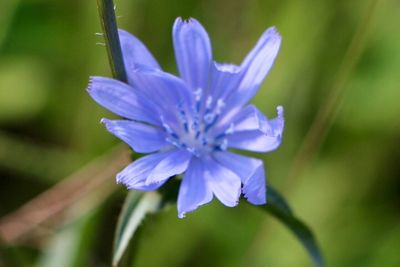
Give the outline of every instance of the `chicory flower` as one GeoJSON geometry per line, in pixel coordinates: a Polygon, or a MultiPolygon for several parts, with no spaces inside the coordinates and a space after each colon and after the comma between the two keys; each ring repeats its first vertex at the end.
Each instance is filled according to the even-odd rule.
{"type": "Polygon", "coordinates": [[[275,28],[269,28],[262,35],[255,46],[240,65],[215,63],[212,58],[211,44],[207,32],[196,19],[183,20],[178,17],[173,27],[173,41],[176,59],[180,77],[164,72],[147,48],[134,36],[120,29],[119,34],[124,62],[128,77],[128,84],[106,77],[91,77],[88,90],[92,98],[101,105],[124,119],[120,120],[101,119],[110,132],[125,142],[136,152],[148,154],[130,164],[117,175],[117,182],[123,184],[129,189],[148,191],[156,190],[170,178],[177,175],[182,175],[177,205],[179,218],[217,197],[224,205],[231,207],[237,205],[241,192],[251,204],[260,205],[266,203],[266,181],[263,164],[261,160],[230,152],[229,148],[259,152],[268,152],[277,148],[281,142],[284,123],[282,106],[277,108],[277,117],[269,120],[255,106],[247,103],[256,93],[276,58],[282,40],[275,28]]]}

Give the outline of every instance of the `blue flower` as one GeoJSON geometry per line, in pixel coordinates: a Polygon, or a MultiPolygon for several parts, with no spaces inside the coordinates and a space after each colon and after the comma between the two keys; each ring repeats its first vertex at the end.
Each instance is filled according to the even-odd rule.
{"type": "Polygon", "coordinates": [[[280,146],[284,124],[283,109],[280,105],[277,109],[278,116],[273,119],[266,118],[255,106],[247,103],[256,93],[275,60],[280,46],[281,38],[275,28],[269,28],[262,35],[255,46],[240,65],[222,64],[213,61],[210,41],[207,32],[196,19],[183,20],[178,17],[173,27],[173,41],[176,59],[180,77],[164,72],[149,51],[137,38],[125,31],[119,29],[119,34],[124,62],[128,77],[128,83],[104,77],[91,77],[88,90],[92,98],[101,105],[124,119],[120,120],[101,119],[108,131],[127,143],[136,153],[149,153],[128,166],[117,175],[117,182],[123,184],[129,189],[148,191],[156,190],[173,176],[183,174],[177,204],[179,218],[217,197],[224,205],[231,207],[237,205],[241,192],[251,204],[260,205],[266,203],[266,185],[263,161],[229,152],[229,148],[259,152],[269,152],[280,146]]]}

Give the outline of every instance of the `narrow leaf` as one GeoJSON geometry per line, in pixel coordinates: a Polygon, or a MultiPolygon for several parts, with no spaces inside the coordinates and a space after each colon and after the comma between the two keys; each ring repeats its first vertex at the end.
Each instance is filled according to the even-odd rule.
{"type": "Polygon", "coordinates": [[[260,206],[262,209],[276,217],[280,221],[288,227],[295,235],[306,249],[310,255],[316,267],[324,267],[322,255],[315,238],[313,234],[309,228],[302,222],[295,217],[289,206],[285,200],[282,195],[281,195],[270,186],[269,185],[267,196],[267,205],[260,206]]]}
{"type": "Polygon", "coordinates": [[[144,194],[141,192],[131,190],[126,199],[122,210],[119,218],[116,232],[115,236],[113,256],[113,266],[117,266],[123,255],[125,251],[128,246],[129,242],[135,233],[140,224],[147,214],[157,211],[159,209],[161,202],[161,195],[155,192],[149,192],[144,194]]]}

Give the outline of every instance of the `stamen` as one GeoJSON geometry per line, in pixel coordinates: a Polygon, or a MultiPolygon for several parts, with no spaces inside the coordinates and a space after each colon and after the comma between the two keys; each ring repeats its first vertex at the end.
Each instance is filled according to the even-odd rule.
{"type": "Polygon", "coordinates": [[[207,100],[206,101],[206,110],[210,110],[211,108],[211,107],[213,100],[212,96],[208,96],[207,100]]]}
{"type": "Polygon", "coordinates": [[[221,133],[214,137],[214,138],[216,141],[230,135],[234,133],[234,125],[235,124],[231,123],[228,129],[227,129],[222,133],[221,133]]]}
{"type": "Polygon", "coordinates": [[[160,117],[162,124],[162,125],[164,129],[170,136],[171,137],[175,140],[178,140],[179,142],[179,137],[173,130],[165,121],[163,116],[161,116],[161,119],[160,117]]]}
{"type": "Polygon", "coordinates": [[[214,120],[216,116],[216,115],[212,113],[208,113],[204,115],[204,120],[207,125],[211,124],[214,120]]]}
{"type": "Polygon", "coordinates": [[[226,150],[228,146],[228,142],[226,138],[224,139],[223,139],[221,143],[217,146],[217,149],[224,151],[226,150]]]}
{"type": "Polygon", "coordinates": [[[218,99],[217,103],[216,112],[217,114],[221,114],[222,109],[225,107],[225,103],[222,99],[218,99]]]}
{"type": "MultiPolygon", "coordinates": [[[[197,139],[200,134],[200,126],[199,109],[198,111],[196,106],[193,111],[193,121],[191,127],[191,129],[195,132],[196,138],[197,139]]],[[[200,109],[200,104],[199,107],[200,109]]]]}
{"type": "Polygon", "coordinates": [[[202,88],[197,88],[194,92],[195,100],[197,101],[201,99],[202,95],[202,90],[203,92],[202,88]]]}
{"type": "Polygon", "coordinates": [[[223,139],[223,141],[221,145],[220,143],[220,147],[222,150],[226,150],[228,146],[228,140],[227,139],[223,139]]]}
{"type": "Polygon", "coordinates": [[[200,112],[201,104],[201,100],[203,92],[202,88],[199,88],[194,91],[195,101],[195,111],[196,113],[200,112]]]}
{"type": "Polygon", "coordinates": [[[199,126],[198,119],[194,119],[194,121],[191,128],[196,132],[200,131],[199,130],[199,126]]]}
{"type": "Polygon", "coordinates": [[[206,114],[204,119],[206,122],[206,126],[204,130],[205,133],[207,133],[215,124],[219,116],[211,113],[212,114],[206,114]],[[206,118],[207,115],[210,115],[210,118],[206,118]],[[207,121],[208,120],[210,121],[207,121]]]}
{"type": "Polygon", "coordinates": [[[166,141],[170,143],[178,148],[182,148],[182,142],[181,144],[178,140],[170,138],[171,137],[167,137],[166,140],[166,141]]]}
{"type": "MultiPolygon", "coordinates": [[[[205,130],[203,130],[207,133],[212,126],[214,126],[218,119],[220,114],[221,114],[222,109],[225,105],[224,101],[222,99],[218,99],[215,113],[207,112],[204,116],[204,120],[206,124],[205,130]]],[[[212,99],[211,97],[207,100],[207,104],[209,104],[210,107],[211,105],[212,99]],[[209,100],[210,98],[210,101],[208,101],[209,100]]],[[[206,112],[207,111],[210,109],[206,108],[206,112]]]]}
{"type": "Polygon", "coordinates": [[[183,125],[186,132],[187,134],[189,131],[188,122],[187,120],[186,113],[183,107],[183,105],[181,102],[179,105],[178,103],[179,115],[179,119],[181,124],[183,125]]]}
{"type": "Polygon", "coordinates": [[[234,125],[235,124],[231,123],[228,129],[225,130],[225,134],[228,135],[230,135],[234,133],[234,125]]]}
{"type": "Polygon", "coordinates": [[[216,141],[225,137],[226,137],[226,133],[224,132],[220,134],[214,137],[214,138],[216,141]]]}
{"type": "Polygon", "coordinates": [[[188,147],[187,150],[189,152],[195,156],[198,157],[200,156],[200,154],[196,149],[192,147],[188,147]]]}
{"type": "Polygon", "coordinates": [[[206,137],[203,137],[202,140],[202,145],[205,146],[208,144],[208,141],[206,137]]]}
{"type": "Polygon", "coordinates": [[[188,111],[187,107],[184,102],[178,103],[176,107],[178,112],[177,116],[180,125],[184,129],[185,133],[180,130],[178,135],[174,128],[173,128],[161,118],[162,125],[168,136],[167,141],[179,149],[184,149],[197,157],[209,153],[214,150],[225,151],[228,147],[228,141],[227,136],[232,134],[234,131],[234,127],[233,123],[223,132],[216,136],[208,133],[213,126],[217,123],[225,105],[224,101],[221,99],[215,99],[211,96],[207,96],[205,102],[203,96],[204,93],[202,88],[197,88],[193,93],[194,103],[188,111]],[[187,114],[189,110],[191,114],[187,114]],[[183,137],[179,135],[183,133],[183,137]]]}
{"type": "Polygon", "coordinates": [[[171,127],[167,124],[163,122],[162,125],[165,130],[168,134],[173,134],[174,132],[171,127]]]}

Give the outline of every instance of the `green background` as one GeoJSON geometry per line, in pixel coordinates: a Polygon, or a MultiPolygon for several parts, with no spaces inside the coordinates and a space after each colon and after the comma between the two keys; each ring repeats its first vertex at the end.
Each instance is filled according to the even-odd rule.
{"type": "MultiPolygon", "coordinates": [[[[239,63],[268,26],[275,25],[283,37],[280,53],[273,68],[253,102],[270,117],[275,116],[275,106],[285,106],[286,124],[283,143],[277,151],[259,156],[264,158],[269,182],[285,195],[297,215],[313,229],[322,248],[327,266],[351,267],[400,266],[400,73],[400,2],[395,0],[369,1],[324,0],[284,1],[249,0],[245,1],[215,0],[196,1],[172,0],[117,0],[116,7],[119,27],[132,32],[148,46],[165,70],[176,73],[171,36],[173,22],[177,16],[197,18],[210,33],[215,59],[221,62],[239,63]],[[322,114],[329,114],[314,138],[305,138],[316,117],[322,114]],[[304,142],[311,145],[311,149],[299,152],[304,142]]],[[[94,34],[101,30],[95,1],[5,0],[0,2],[0,224],[25,203],[121,142],[105,131],[99,120],[103,117],[115,117],[92,101],[85,90],[90,75],[110,76],[106,51],[101,37],[94,34]]],[[[237,208],[228,208],[216,201],[199,209],[182,220],[178,219],[175,207],[171,207],[145,221],[130,249],[134,266],[244,266],[291,267],[312,266],[305,251],[289,231],[274,219],[242,200],[237,208]]],[[[98,194],[91,192],[66,207],[63,212],[35,227],[16,240],[4,240],[0,246],[0,266],[110,266],[112,238],[118,214],[126,194],[125,189],[110,182],[111,193],[98,194]]],[[[30,221],[14,221],[25,225],[30,221]]],[[[64,199],[55,197],[56,202],[64,199]]]]}

